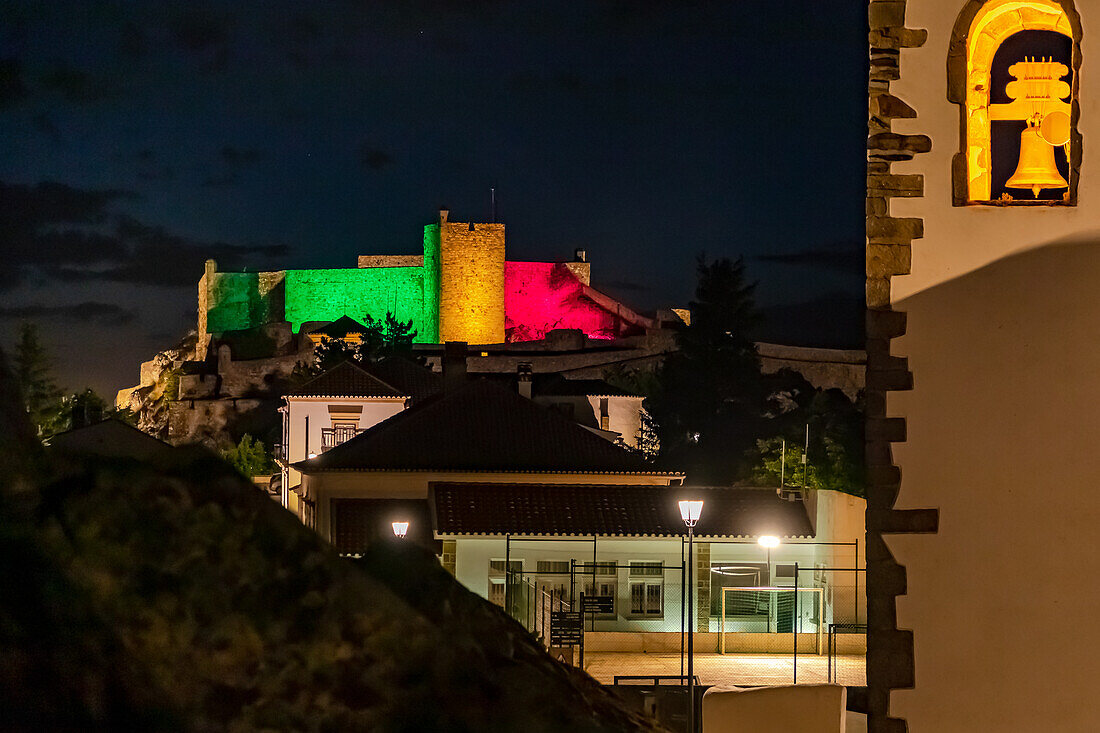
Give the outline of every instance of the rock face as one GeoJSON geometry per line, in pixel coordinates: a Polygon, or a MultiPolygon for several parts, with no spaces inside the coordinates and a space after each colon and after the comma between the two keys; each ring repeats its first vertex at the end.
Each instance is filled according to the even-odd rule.
{"type": "Polygon", "coordinates": [[[143,431],[163,440],[168,438],[170,405],[177,399],[179,390],[179,378],[185,362],[192,357],[196,336],[192,332],[175,346],[158,353],[149,361],[142,363],[140,370],[140,382],[138,386],[121,390],[116,397],[116,408],[129,409],[137,416],[137,425],[143,431]]]}
{"type": "MultiPolygon", "coordinates": [[[[45,456],[18,426],[23,417],[11,411],[0,417],[0,448],[13,473],[0,492],[0,548],[6,559],[0,569],[0,700],[5,730],[140,730],[587,731],[655,730],[655,725],[630,713],[586,675],[554,662],[516,623],[457,584],[430,554],[409,546],[382,547],[358,563],[340,558],[318,537],[216,458],[198,449],[178,449],[157,464],[124,459],[45,456]]],[[[7,392],[0,374],[0,399],[7,392]]]]}
{"type": "Polygon", "coordinates": [[[297,368],[302,370],[312,357],[312,343],[306,336],[293,334],[288,324],[269,324],[253,331],[223,334],[213,342],[202,360],[194,359],[198,333],[192,333],[173,348],[163,351],[141,366],[139,386],[119,391],[115,406],[132,410],[138,418],[138,425],[143,431],[176,445],[198,443],[212,449],[224,449],[236,444],[243,434],[248,433],[268,443],[276,442],[280,424],[278,409],[281,395],[285,393],[297,368]]]}

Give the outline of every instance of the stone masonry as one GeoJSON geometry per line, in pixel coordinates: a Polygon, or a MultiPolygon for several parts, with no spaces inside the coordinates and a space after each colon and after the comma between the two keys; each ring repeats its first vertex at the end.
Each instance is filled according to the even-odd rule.
{"type": "Polygon", "coordinates": [[[923,219],[891,217],[890,199],[923,196],[924,176],[892,174],[892,164],[931,150],[930,137],[893,133],[892,120],[917,118],[917,111],[890,93],[891,82],[900,78],[901,49],[923,46],[928,32],[905,27],[906,0],[871,0],[869,4],[870,53],[866,220],[867,247],[866,252],[866,415],[868,647],[867,664],[869,729],[870,733],[903,733],[908,729],[904,720],[889,717],[890,691],[914,686],[913,632],[897,628],[896,597],[906,593],[905,569],[897,563],[883,539],[885,533],[936,532],[938,519],[936,510],[894,510],[902,475],[893,461],[891,444],[906,440],[905,418],[888,416],[887,392],[912,389],[912,377],[906,358],[891,356],[891,340],[905,334],[906,315],[891,308],[891,277],[910,273],[913,241],[923,236],[923,219]]]}

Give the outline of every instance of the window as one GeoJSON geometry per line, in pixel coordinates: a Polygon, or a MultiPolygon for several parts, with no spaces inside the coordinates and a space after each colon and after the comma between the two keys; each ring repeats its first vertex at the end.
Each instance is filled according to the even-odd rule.
{"type": "MultiPolygon", "coordinates": [[[[490,559],[490,574],[504,576],[506,560],[502,559],[490,559]]],[[[513,573],[523,573],[523,561],[520,559],[508,562],[509,568],[513,573]]]]}
{"type": "Polygon", "coordinates": [[[606,596],[612,598],[612,612],[609,614],[595,614],[599,618],[609,618],[615,616],[615,606],[617,582],[615,578],[609,578],[597,576],[594,586],[590,575],[587,581],[581,584],[583,591],[586,596],[606,596]]]}
{"type": "Polygon", "coordinates": [[[537,569],[537,573],[542,574],[550,573],[555,574],[564,574],[568,575],[570,571],[570,560],[557,560],[553,561],[539,560],[536,565],[537,569]]]}
{"type": "Polygon", "coordinates": [[[629,565],[630,611],[631,616],[658,617],[663,616],[663,594],[664,572],[663,563],[648,561],[631,561],[629,565]]]}
{"type": "MultiPolygon", "coordinates": [[[[504,607],[506,582],[505,573],[506,562],[503,558],[489,559],[489,570],[488,574],[489,586],[488,598],[492,603],[504,607]]],[[[512,578],[513,584],[521,580],[523,572],[523,559],[510,560],[507,564],[511,572],[518,576],[512,578]]]]}
{"type": "Polygon", "coordinates": [[[503,607],[505,600],[505,584],[503,578],[498,579],[494,578],[490,578],[488,600],[494,604],[503,607]]]}
{"type": "MultiPolygon", "coordinates": [[[[610,575],[614,576],[616,573],[616,562],[597,562],[595,565],[595,573],[597,576],[604,575],[610,575]]],[[[583,574],[591,576],[593,573],[593,562],[586,562],[579,565],[577,572],[583,574]]]]}
{"type": "Polygon", "coordinates": [[[777,585],[784,585],[793,584],[795,577],[795,564],[781,564],[777,563],[775,566],[775,576],[777,585]],[[779,582],[781,579],[787,581],[782,583],[779,582]]]}
{"type": "Polygon", "coordinates": [[[609,399],[605,397],[601,397],[599,402],[600,414],[600,428],[604,430],[609,430],[609,399]]]}
{"type": "Polygon", "coordinates": [[[569,560],[539,560],[536,564],[536,571],[539,575],[536,582],[538,591],[547,593],[554,599],[559,601],[568,598],[570,583],[570,570],[571,564],[569,560]]]}
{"type": "Polygon", "coordinates": [[[1075,205],[1080,155],[1080,140],[1072,114],[1079,87],[1076,70],[1080,68],[1080,20],[1070,0],[970,0],[955,25],[948,60],[949,99],[961,107],[960,149],[952,165],[954,205],[986,204],[1007,205],[1075,205]]]}

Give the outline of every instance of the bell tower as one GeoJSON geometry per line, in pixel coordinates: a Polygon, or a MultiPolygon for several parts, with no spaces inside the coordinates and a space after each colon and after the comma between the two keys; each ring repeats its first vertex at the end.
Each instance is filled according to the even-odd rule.
{"type": "Polygon", "coordinates": [[[1096,724],[1077,701],[1091,698],[1092,681],[1056,672],[1090,666],[1100,631],[1081,625],[1067,638],[1066,619],[1090,615],[1100,600],[1100,589],[1087,585],[1070,595],[1082,572],[1070,558],[1096,556],[1095,527],[1100,505],[1093,492],[1081,493],[1099,467],[1094,440],[1100,432],[1100,384],[1092,374],[1100,352],[1100,318],[1096,287],[1100,272],[1100,188],[1087,183],[1095,172],[1083,155],[1085,141],[1100,138],[1100,122],[1088,97],[1099,92],[1079,80],[1100,78],[1100,55],[1089,55],[1083,39],[1100,28],[1081,0],[871,0],[867,218],[867,429],[868,702],[870,731],[1088,730],[1096,724]]]}

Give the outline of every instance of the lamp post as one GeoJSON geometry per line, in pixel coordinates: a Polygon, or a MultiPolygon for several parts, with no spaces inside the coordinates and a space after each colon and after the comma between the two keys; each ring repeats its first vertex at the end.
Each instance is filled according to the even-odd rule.
{"type": "Polygon", "coordinates": [[[391,524],[394,535],[399,539],[403,539],[406,535],[409,527],[409,521],[396,521],[391,524]]]}
{"type": "MultiPolygon", "coordinates": [[[[763,535],[758,538],[758,544],[766,550],[766,563],[768,575],[768,582],[769,586],[774,586],[772,575],[772,569],[770,557],[771,549],[779,546],[780,542],[778,536],[767,535],[763,535]]],[[[771,632],[771,622],[770,618],[771,614],[769,611],[769,619],[767,623],[767,630],[771,632]]]]}
{"type": "Polygon", "coordinates": [[[699,520],[704,502],[700,500],[680,500],[679,507],[681,517],[688,529],[688,546],[687,591],[686,596],[688,604],[687,653],[688,705],[687,727],[688,733],[694,733],[694,686],[693,663],[693,640],[694,610],[693,565],[692,552],[694,527],[699,520]]]}

